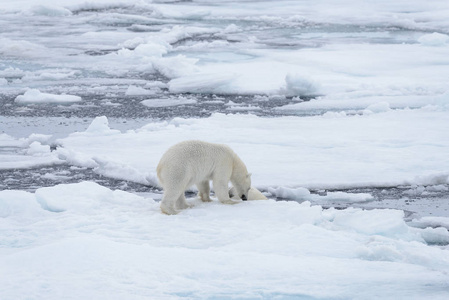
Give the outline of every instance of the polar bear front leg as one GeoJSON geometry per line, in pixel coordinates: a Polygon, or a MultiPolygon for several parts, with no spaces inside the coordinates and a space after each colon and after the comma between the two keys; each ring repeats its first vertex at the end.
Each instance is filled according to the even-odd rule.
{"type": "Polygon", "coordinates": [[[198,191],[199,191],[198,195],[200,199],[204,202],[209,202],[213,201],[210,198],[210,187],[208,179],[207,181],[203,181],[197,184],[198,191]]]}
{"type": "Polygon", "coordinates": [[[230,199],[228,191],[228,182],[226,181],[218,180],[214,180],[213,182],[215,193],[219,201],[224,204],[235,204],[239,203],[239,201],[235,201],[231,199],[230,199]]]}
{"type": "Polygon", "coordinates": [[[186,201],[185,195],[183,192],[178,198],[176,203],[176,207],[179,209],[184,209],[191,208],[193,205],[188,204],[186,201]]]}

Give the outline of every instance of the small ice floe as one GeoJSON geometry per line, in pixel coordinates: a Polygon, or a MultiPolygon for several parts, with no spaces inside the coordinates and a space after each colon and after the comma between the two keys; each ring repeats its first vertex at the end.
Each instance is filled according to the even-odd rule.
{"type": "Polygon", "coordinates": [[[327,192],[327,194],[323,196],[322,195],[312,194],[308,189],[304,188],[295,188],[280,187],[276,188],[269,188],[268,191],[272,194],[277,197],[282,198],[299,201],[338,201],[354,203],[357,202],[365,202],[374,200],[374,198],[371,194],[367,193],[350,193],[338,191],[334,192],[327,192]]]}
{"type": "Polygon", "coordinates": [[[285,87],[285,92],[286,96],[300,96],[317,95],[319,88],[319,84],[312,79],[297,73],[288,73],[285,79],[286,86],[285,87]]]}
{"type": "Polygon", "coordinates": [[[38,89],[29,89],[23,94],[25,95],[20,95],[15,98],[15,103],[28,104],[40,104],[44,103],[61,104],[65,104],[74,103],[82,101],[82,98],[78,96],[62,94],[60,95],[45,93],[40,92],[38,89]]]}
{"type": "Polygon", "coordinates": [[[141,101],[141,105],[142,104],[147,107],[153,107],[151,108],[158,107],[165,107],[176,106],[180,105],[193,104],[197,103],[197,100],[179,96],[178,98],[158,99],[150,99],[141,101]]]}
{"type": "Polygon", "coordinates": [[[388,102],[382,101],[384,102],[380,102],[369,105],[363,112],[364,115],[369,115],[375,113],[380,113],[387,112],[391,110],[390,105],[388,102]]]}
{"type": "Polygon", "coordinates": [[[150,95],[154,95],[155,93],[155,91],[146,89],[141,87],[130,85],[126,91],[125,94],[127,96],[135,96],[150,95]]]}
{"type": "Polygon", "coordinates": [[[425,46],[435,46],[433,47],[443,46],[449,43],[449,36],[445,34],[434,32],[434,33],[421,36],[418,40],[418,42],[425,46]]]}
{"type": "Polygon", "coordinates": [[[242,106],[238,105],[240,106],[231,106],[227,107],[227,110],[230,111],[250,111],[261,110],[261,108],[257,106],[251,106],[253,105],[246,106],[242,106]]]}

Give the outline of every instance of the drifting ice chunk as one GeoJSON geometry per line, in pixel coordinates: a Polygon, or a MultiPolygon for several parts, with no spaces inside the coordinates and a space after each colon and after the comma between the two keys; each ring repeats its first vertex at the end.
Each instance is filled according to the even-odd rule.
{"type": "Polygon", "coordinates": [[[191,92],[192,93],[212,93],[225,94],[228,92],[228,88],[235,78],[235,74],[197,74],[195,75],[187,76],[174,79],[169,82],[169,88],[170,92],[175,93],[191,92]]]}
{"type": "Polygon", "coordinates": [[[418,40],[419,43],[426,46],[443,46],[449,42],[449,36],[447,35],[434,32],[434,33],[421,36],[418,40]]]}
{"type": "Polygon", "coordinates": [[[114,130],[110,129],[109,124],[109,122],[106,116],[102,116],[100,117],[96,117],[89,126],[86,130],[86,132],[90,133],[101,134],[107,134],[105,135],[119,133],[121,132],[118,130],[114,130]]]}
{"type": "Polygon", "coordinates": [[[269,188],[269,192],[275,196],[280,198],[298,200],[304,200],[309,199],[311,195],[309,190],[305,188],[300,188],[294,189],[282,187],[280,187],[275,189],[273,188],[269,188]]]}
{"type": "Polygon", "coordinates": [[[275,196],[281,198],[294,200],[305,201],[317,201],[321,200],[328,201],[334,201],[357,202],[364,202],[374,200],[374,198],[371,194],[367,193],[359,193],[333,192],[329,192],[324,196],[319,195],[315,194],[311,194],[309,190],[305,188],[296,188],[278,187],[277,189],[269,188],[269,192],[275,196]]]}
{"type": "Polygon", "coordinates": [[[181,96],[176,99],[152,99],[141,101],[141,102],[144,106],[151,107],[165,107],[183,105],[190,104],[194,104],[198,102],[194,99],[189,99],[181,96]]]}
{"type": "Polygon", "coordinates": [[[148,95],[152,95],[155,94],[155,93],[156,92],[139,87],[131,85],[130,85],[125,93],[125,95],[130,96],[148,95]]]}
{"type": "Polygon", "coordinates": [[[39,134],[33,133],[28,137],[27,142],[30,144],[36,141],[42,143],[47,143],[50,139],[53,136],[51,135],[39,134]]]}
{"type": "Polygon", "coordinates": [[[288,74],[285,79],[286,84],[285,93],[288,96],[299,96],[316,95],[318,91],[318,85],[311,80],[299,74],[288,74]]]}
{"type": "Polygon", "coordinates": [[[423,217],[419,219],[415,219],[409,224],[415,227],[422,228],[432,227],[434,228],[439,227],[443,227],[448,229],[449,231],[449,218],[445,217],[441,217],[427,216],[428,217],[423,217]]]}
{"type": "Polygon", "coordinates": [[[47,16],[51,17],[58,16],[68,16],[72,15],[72,12],[66,8],[54,5],[36,5],[25,11],[24,10],[24,14],[28,15],[41,16],[47,16]]]}
{"type": "Polygon", "coordinates": [[[390,110],[390,105],[389,103],[384,101],[385,102],[381,102],[370,105],[363,111],[363,114],[368,115],[366,114],[379,113],[386,112],[390,110]]]}
{"type": "Polygon", "coordinates": [[[37,141],[35,141],[30,144],[29,149],[25,152],[29,155],[38,156],[47,155],[51,152],[50,147],[49,145],[43,145],[39,142],[37,141]]]}
{"type": "Polygon", "coordinates": [[[36,89],[29,89],[24,95],[20,95],[16,97],[15,102],[20,103],[26,104],[37,103],[52,103],[63,104],[79,102],[83,99],[78,96],[61,94],[63,95],[58,95],[46,93],[43,93],[36,89]]]}

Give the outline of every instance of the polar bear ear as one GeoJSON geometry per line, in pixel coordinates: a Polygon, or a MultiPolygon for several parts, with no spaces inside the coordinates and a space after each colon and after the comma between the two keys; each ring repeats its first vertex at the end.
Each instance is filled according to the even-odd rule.
{"type": "Polygon", "coordinates": [[[250,178],[252,174],[253,173],[248,173],[247,176],[247,178],[250,178]]]}

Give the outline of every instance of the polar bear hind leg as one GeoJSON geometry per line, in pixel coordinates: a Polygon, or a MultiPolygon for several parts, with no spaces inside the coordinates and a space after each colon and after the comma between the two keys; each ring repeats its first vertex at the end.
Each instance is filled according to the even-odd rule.
{"type": "Polygon", "coordinates": [[[197,183],[198,193],[198,197],[204,202],[209,202],[213,201],[210,198],[210,187],[209,180],[208,180],[197,183]]]}
{"type": "Polygon", "coordinates": [[[184,197],[184,189],[180,192],[172,192],[178,190],[173,190],[165,188],[164,189],[164,193],[163,197],[161,201],[160,207],[163,213],[170,215],[173,215],[179,213],[179,212],[176,208],[178,202],[181,197],[184,197]]]}

